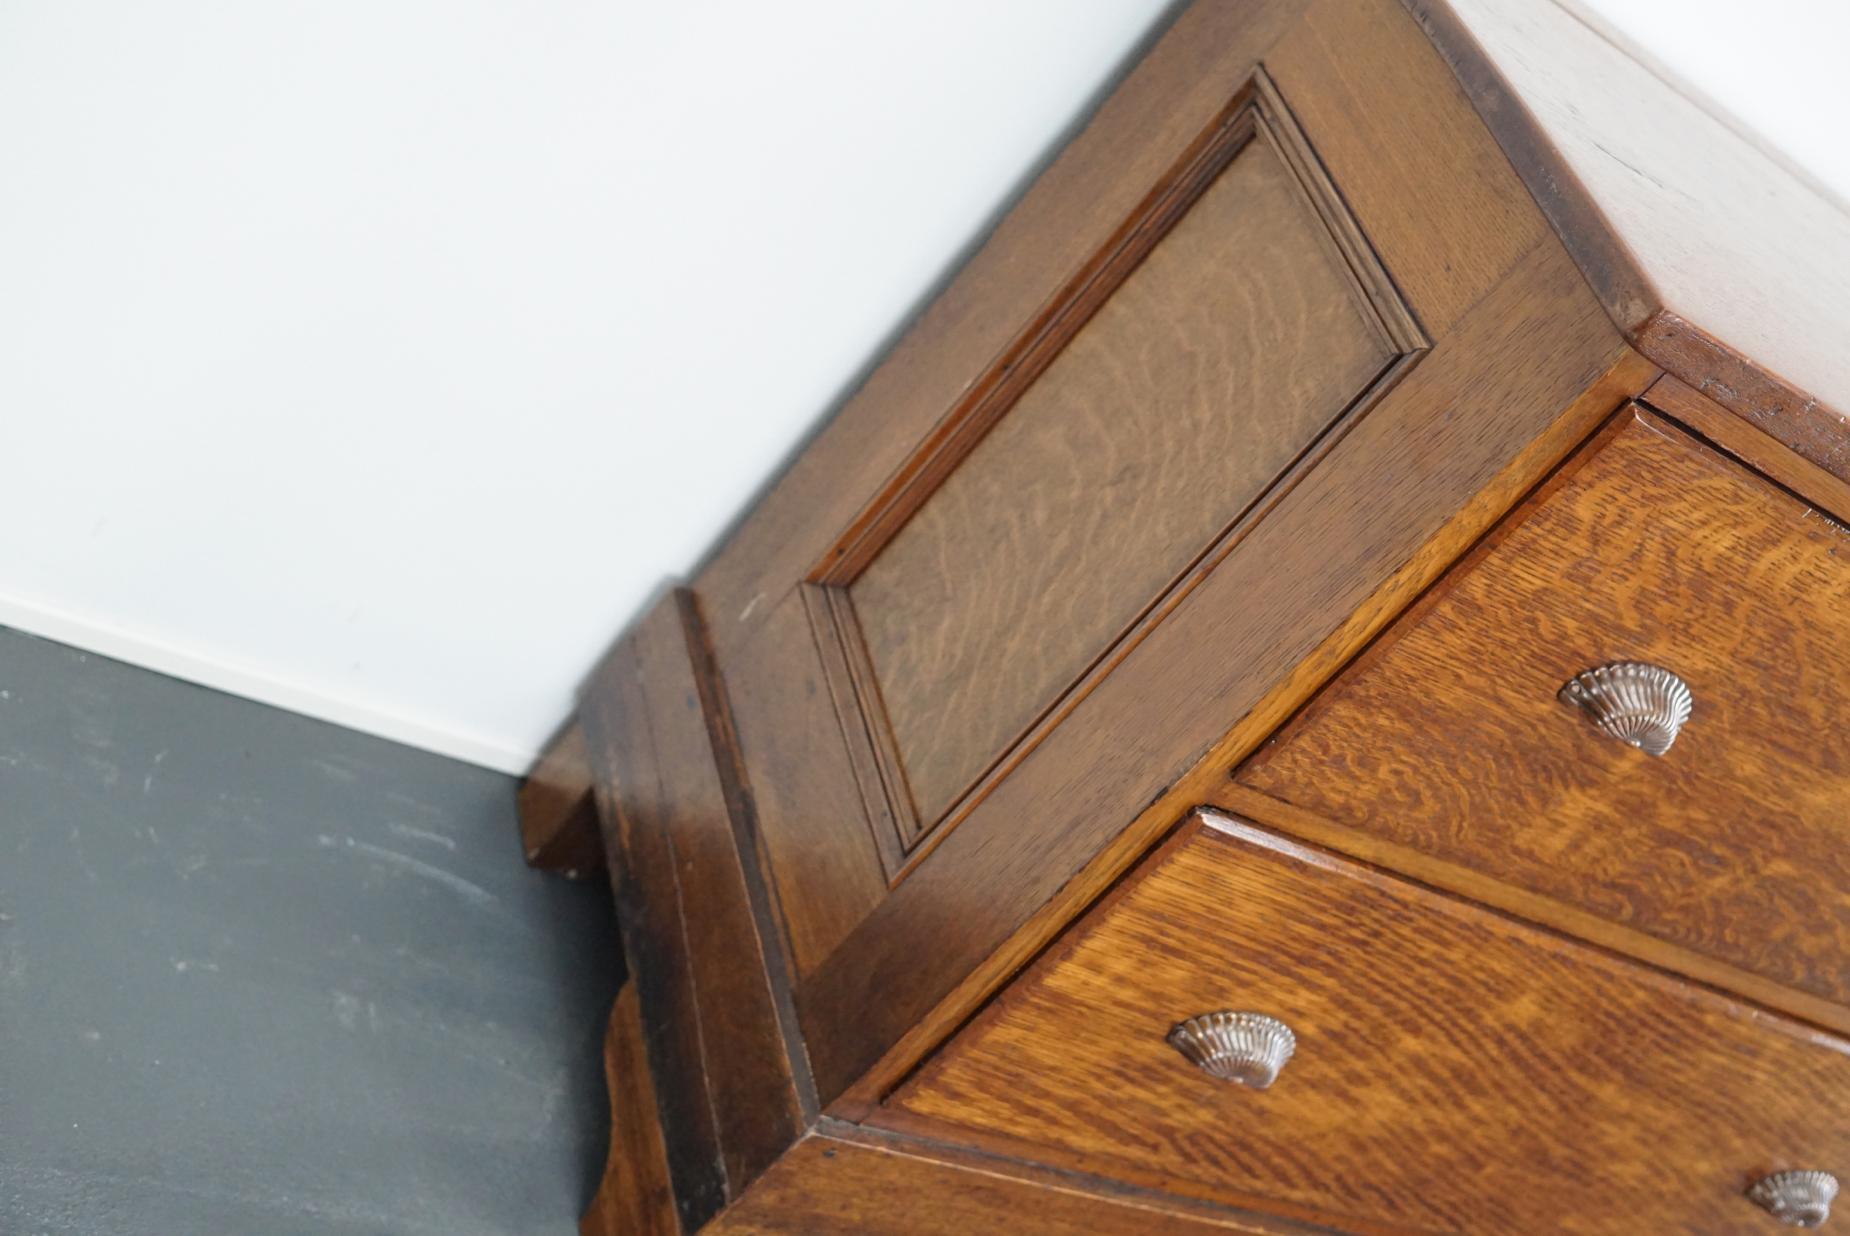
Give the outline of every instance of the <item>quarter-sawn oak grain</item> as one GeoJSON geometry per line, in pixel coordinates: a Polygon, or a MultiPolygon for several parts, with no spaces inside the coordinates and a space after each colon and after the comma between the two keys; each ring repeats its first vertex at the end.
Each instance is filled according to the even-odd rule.
{"type": "Polygon", "coordinates": [[[1372,324],[1321,224],[1270,143],[1255,137],[849,589],[919,817],[934,822],[981,771],[1236,519],[1243,510],[1387,366],[1393,345],[1372,324]]]}
{"type": "Polygon", "coordinates": [[[1770,1220],[1741,1196],[1757,1174],[1792,1166],[1850,1171],[1850,1129],[1830,1115],[1850,1100],[1850,1048],[1840,1041],[1458,901],[1220,816],[1214,830],[1191,824],[892,1098],[912,1129],[951,1139],[962,1128],[992,1134],[990,1149],[1032,1157],[1035,1145],[1058,1151],[1048,1161],[1209,1197],[1268,1198],[1321,1210],[1342,1228],[1388,1223],[1432,1231],[1634,1236],[1641,1232],[1767,1233],[1770,1220]],[[1216,1009],[1253,1010],[1283,1019],[1297,1034],[1297,1052],[1270,1089],[1258,1092],[1206,1076],[1163,1040],[1173,1023],[1216,1009]]]}
{"type": "MultiPolygon", "coordinates": [[[[1437,573],[1423,551],[1430,538],[1476,534],[1450,521],[1565,414],[1590,427],[1576,398],[1629,356],[1563,254],[1550,247],[1539,250],[1447,340],[1442,340],[1022,762],[856,929],[832,957],[799,986],[797,1001],[824,1106],[871,1066],[1004,940],[1146,810],[1172,821],[1190,805],[1185,779],[1234,727],[1377,593],[1398,583],[1403,566],[1437,573]],[[1348,496],[1364,485],[1377,497],[1363,504],[1348,496]]],[[[1529,457],[1530,475],[1497,495],[1505,501],[1533,482],[1549,461],[1529,457]]],[[[1503,511],[1493,508],[1471,512],[1478,532],[1503,511]]],[[[1621,381],[1647,378],[1626,365],[1621,381]]]]}
{"type": "Polygon", "coordinates": [[[736,1205],[707,1230],[725,1236],[960,1236],[995,1233],[1011,1236],[1209,1236],[1248,1233],[1270,1236],[1313,1236],[1324,1229],[1196,1204],[994,1157],[973,1154],[915,1139],[885,1135],[836,1125],[801,1142],[736,1205]]]}
{"type": "Polygon", "coordinates": [[[1837,521],[1652,416],[1631,412],[1567,467],[1547,491],[1239,772],[1241,782],[1353,828],[1529,888],[1820,998],[1850,1004],[1850,754],[1836,738],[1850,705],[1850,537],[1837,521]],[[1668,754],[1656,759],[1603,736],[1554,694],[1576,672],[1618,660],[1660,664],[1686,679],[1695,697],[1694,715],[1668,754]]]}
{"type": "MultiPolygon", "coordinates": [[[[1753,160],[1636,148],[1660,89],[1621,57],[1587,95],[1636,105],[1580,108],[1555,88],[1586,39],[1553,5],[1467,0],[1513,28],[1548,27],[1509,77],[1540,86],[1539,124],[1460,21],[1429,0],[1209,0],[1189,7],[1123,82],[680,594],[635,625],[582,704],[679,1218],[864,1230],[1113,1230],[1248,1205],[1303,1218],[1334,1206],[1298,1177],[1244,1186],[886,1107],[879,1119],[911,1130],[886,1143],[817,1114],[863,1120],[1194,804],[1216,801],[1485,904],[1825,1026],[1850,1024],[1826,941],[1840,931],[1825,889],[1841,883],[1805,805],[1766,799],[1805,826],[1771,840],[1737,819],[1724,840],[1650,835],[1663,822],[1631,805],[1662,863],[1621,891],[1426,847],[1423,834],[1333,817],[1227,777],[1627,399],[1646,391],[1707,441],[1839,515],[1850,501],[1790,452],[1850,476],[1850,434],[1841,418],[1763,365],[1771,348],[1802,375],[1849,375],[1822,332],[1767,343],[1792,306],[1841,303],[1841,278],[1790,294],[1821,216],[1783,180],[1764,198],[1795,225],[1751,215],[1753,160]],[[1225,125],[1256,99],[1295,137],[1278,145],[1341,257],[1259,228],[1281,260],[1267,295],[1311,296],[1341,264],[1374,308],[1393,301],[1409,329],[1389,335],[1389,366],[1328,430],[1306,406],[1278,407],[1235,446],[1287,459],[1230,525],[1229,445],[1136,402],[1187,387],[1237,314],[1207,312],[1223,271],[1189,270],[1172,305],[1114,317],[1113,292],[1153,249],[1152,278],[1193,226],[1213,232],[1195,250],[1234,246],[1263,191],[1193,205],[1223,168],[1225,125]],[[1138,424],[1111,424],[1092,453],[1030,422],[1082,406],[1109,382],[1075,367],[1094,354],[1155,356],[1155,323],[1210,317],[1127,395],[1138,424]],[[1077,564],[1038,552],[1113,495],[1114,433],[1180,440],[1145,477],[1164,503],[1096,521],[1077,564]],[[1607,195],[1643,165],[1687,195],[1644,222],[1689,235],[1631,250],[1607,195]],[[866,792],[928,781],[922,808],[881,834],[866,792]],[[1767,261],[1701,269],[1718,218],[1767,261]],[[1747,854],[1772,857],[1764,892],[1745,878],[1747,854]],[[1731,199],[1705,217],[1689,207],[1712,188],[1731,199]],[[893,731],[862,704],[894,695],[893,731]],[[1604,152],[1583,140],[1611,121],[1622,130],[1604,152]],[[983,664],[961,678],[936,669],[963,656],[983,664]]],[[[1509,1231],[1527,1184],[1559,1211],[1547,1230],[1600,1230],[1576,1205],[1608,1182],[1585,1163],[1564,1182],[1552,1142],[1520,1139],[1501,1203],[1458,1191],[1486,1161],[1459,1121],[1439,1193],[1370,1209],[1362,1172],[1345,1176],[1344,1230],[1403,1230],[1478,1205],[1467,1231],[1509,1231]]],[[[1702,1007],[1726,1022],[1719,1039],[1646,1038],[1632,1074],[1670,1152],[1690,1144],[1663,1087],[1666,1047],[1713,1076],[1716,1041],[1757,1060],[1735,1004],[1524,927],[1575,973],[1622,974],[1666,1008],[1702,1007]]],[[[1738,1193],[1756,1171],[1824,1163],[1833,1147],[1806,1144],[1707,1180],[1664,1219],[1675,1230],[1766,1230],[1738,1193]]],[[[1635,1136],[1620,1097],[1586,1119],[1637,1185],[1661,1139],[1635,1136]]],[[[1756,602],[1693,574],[1672,580],[1722,639],[1756,602]]],[[[1300,330],[1333,373],[1355,359],[1353,325],[1304,317],[1300,330]]],[[[1307,372],[1271,339],[1225,367],[1229,381],[1307,372]]],[[[1776,787],[1804,714],[1741,758],[1776,787]]],[[[1458,903],[1390,883],[1432,930],[1458,903]]],[[[1506,1081],[1536,1056],[1520,1038],[1492,1062],[1506,1081]]],[[[1235,157],[1216,193],[1262,164],[1257,143],[1235,157]]],[[[1460,574],[1432,590],[1400,632],[1453,593],[1460,574]]],[[[1609,862],[1620,847],[1605,838],[1565,856],[1609,862]]],[[[1290,937],[1312,962],[1343,966],[1301,931],[1290,937]]],[[[1397,632],[1354,663],[1358,674],[1400,645],[1397,632]]],[[[1793,1092],[1843,1096],[1800,1071],[1793,1092]]],[[[1527,523],[1493,532],[1479,561],[1527,523]]],[[[1792,779],[1816,807],[1817,778],[1792,779]]],[[[1590,455],[1543,488],[1553,496],[1590,455]]]]}

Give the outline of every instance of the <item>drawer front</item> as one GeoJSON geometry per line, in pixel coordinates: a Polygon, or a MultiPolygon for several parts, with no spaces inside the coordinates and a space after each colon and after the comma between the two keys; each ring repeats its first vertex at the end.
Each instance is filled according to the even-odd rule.
{"type": "Polygon", "coordinates": [[[1850,754],[1840,726],[1850,714],[1850,533],[1820,512],[1649,413],[1633,412],[1594,441],[1512,524],[1459,568],[1237,774],[1240,782],[1330,820],[1591,911],[1596,915],[1822,1000],[1850,1003],[1850,754]],[[1625,661],[1664,667],[1688,683],[1694,709],[1671,749],[1657,757],[1607,736],[1556,693],[1582,670],[1625,661]]]}
{"type": "Polygon", "coordinates": [[[1763,1175],[1790,1169],[1850,1170],[1850,1130],[1840,1116],[1850,1095],[1850,1062],[1844,1043],[1515,921],[1284,840],[1226,816],[1203,812],[889,1100],[896,1122],[975,1129],[1028,1157],[1040,1146],[1061,1164],[1233,1202],[1263,1199],[1349,1227],[1459,1232],[1762,1233],[1781,1229],[1744,1194],[1763,1175]],[[1164,1040],[1182,1019],[1220,1010],[1259,1012],[1294,1031],[1296,1050],[1270,1088],[1254,1089],[1210,1076],[1164,1040]]]}

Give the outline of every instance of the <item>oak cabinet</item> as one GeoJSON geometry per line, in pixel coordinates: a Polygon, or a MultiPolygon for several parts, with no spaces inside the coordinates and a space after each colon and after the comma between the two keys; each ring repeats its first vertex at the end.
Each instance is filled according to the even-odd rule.
{"type": "Polygon", "coordinates": [[[1850,769],[1835,733],[1850,692],[1845,652],[1850,370],[1850,222],[1783,166],[1547,0],[1201,0],[1185,9],[867,380],[690,579],[623,632],[522,801],[528,860],[561,869],[608,865],[632,978],[610,1040],[619,1136],[586,1231],[1761,1231],[1819,1216],[1850,1154],[1839,1120],[1850,1019],[1850,865],[1840,844],[1850,769]],[[1205,1076],[1168,1039],[1189,1017],[1248,1012],[1292,1028],[1298,1054],[1264,1091],[1205,1076]]]}
{"type": "MultiPolygon", "coordinates": [[[[1656,939],[1833,1005],[1850,1004],[1850,753],[1833,735],[1850,706],[1850,535],[1828,515],[1651,413],[1628,410],[1549,481],[1544,492],[1510,519],[1238,773],[1242,783],[1341,823],[1579,906],[1656,939]],[[1691,701],[1670,749],[1654,755],[1603,732],[1559,692],[1582,671],[1623,663],[1659,667],[1685,683],[1691,701]]],[[[1648,689],[1627,704],[1639,716],[1652,711],[1648,689]]]]}
{"type": "MultiPolygon", "coordinates": [[[[1768,1221],[1742,1196],[1761,1176],[1850,1156],[1850,1128],[1820,1115],[1850,1100],[1850,1045],[1671,978],[1217,813],[1203,812],[895,1093],[880,1118],[925,1137],[979,1139],[984,1146],[1246,1206],[1261,1201],[1375,1229],[1600,1233],[1767,1231],[1768,1221]],[[1223,1011],[1275,1020],[1291,1050],[1273,1083],[1259,1089],[1204,1072],[1167,1041],[1177,1023],[1223,1011]]],[[[1251,1035],[1222,1038],[1223,1056],[1252,1059],[1268,1046],[1251,1035]]]]}

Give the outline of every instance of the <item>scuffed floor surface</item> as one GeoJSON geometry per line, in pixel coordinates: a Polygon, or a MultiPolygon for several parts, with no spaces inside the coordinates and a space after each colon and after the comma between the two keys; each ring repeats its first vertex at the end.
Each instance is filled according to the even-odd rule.
{"type": "Polygon", "coordinates": [[[0,1231],[13,1236],[238,1234],[571,1233],[601,1167],[607,1114],[598,1048],[618,969],[607,890],[599,880],[575,886],[524,869],[514,834],[513,779],[0,629],[0,1231]]]}

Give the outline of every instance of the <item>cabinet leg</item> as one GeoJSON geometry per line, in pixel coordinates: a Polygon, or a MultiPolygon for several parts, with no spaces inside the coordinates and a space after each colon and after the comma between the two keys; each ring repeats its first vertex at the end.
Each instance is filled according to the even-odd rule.
{"type": "Polygon", "coordinates": [[[658,1118],[654,1089],[646,1057],[636,986],[627,983],[615,1000],[605,1042],[605,1065],[612,1110],[610,1146],[604,1176],[580,1224],[581,1236],[679,1236],[680,1231],[658,1118]]]}
{"type": "Polygon", "coordinates": [[[551,742],[523,784],[518,794],[518,811],[522,846],[527,863],[535,868],[558,872],[572,879],[585,878],[604,870],[605,858],[584,731],[575,717],[551,742]]]}

